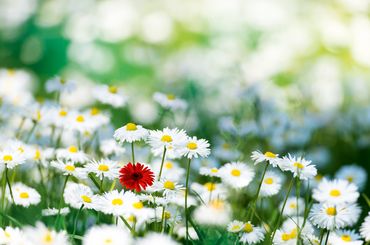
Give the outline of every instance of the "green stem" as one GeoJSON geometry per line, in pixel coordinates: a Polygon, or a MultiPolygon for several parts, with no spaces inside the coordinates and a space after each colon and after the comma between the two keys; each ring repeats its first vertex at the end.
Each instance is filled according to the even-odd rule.
{"type": "Polygon", "coordinates": [[[84,206],[84,204],[82,204],[78,211],[77,212],[77,213],[74,220],[73,236],[74,238],[76,231],[78,218],[80,213],[82,210],[84,206]]]}
{"type": "Polygon", "coordinates": [[[63,202],[63,196],[66,185],[70,176],[71,175],[67,175],[65,179],[65,181],[63,185],[60,199],[58,212],[57,217],[55,222],[55,226],[59,225],[58,224],[58,223],[60,216],[62,206],[63,202]]]}
{"type": "Polygon", "coordinates": [[[104,173],[101,178],[100,186],[99,191],[100,189],[100,193],[103,193],[103,189],[104,179],[104,173]]]}
{"type": "Polygon", "coordinates": [[[37,121],[35,121],[28,135],[27,136],[27,137],[25,141],[25,143],[28,143],[37,125],[37,121]]]}
{"type": "Polygon", "coordinates": [[[166,146],[164,146],[162,158],[161,162],[160,171],[158,176],[158,180],[159,182],[162,174],[162,173],[164,162],[166,154],[167,148],[166,150],[166,146]]]}
{"type": "Polygon", "coordinates": [[[327,245],[330,232],[330,229],[329,231],[328,229],[327,234],[325,242],[325,245],[327,245]]]}
{"type": "Polygon", "coordinates": [[[25,122],[25,117],[22,117],[21,121],[16,133],[16,138],[18,139],[20,136],[23,126],[25,122]]]}
{"type": "Polygon", "coordinates": [[[320,232],[320,238],[319,236],[320,242],[319,244],[322,245],[322,241],[324,236],[325,231],[323,228],[320,232]]]}
{"type": "Polygon", "coordinates": [[[14,203],[14,198],[11,186],[11,183],[9,179],[8,172],[8,168],[6,164],[5,169],[6,181],[8,186],[11,198],[13,203],[14,203]]]}
{"type": "Polygon", "coordinates": [[[161,233],[163,233],[165,228],[164,224],[165,216],[165,206],[163,206],[162,210],[161,225],[161,233]]]}
{"type": "Polygon", "coordinates": [[[256,209],[256,204],[261,188],[262,184],[264,180],[265,175],[269,166],[269,165],[270,164],[266,163],[263,173],[262,177],[260,182],[255,196],[252,202],[252,205],[254,208],[252,212],[251,219],[254,217],[254,212],[255,214],[254,210],[256,209]]]}
{"type": "Polygon", "coordinates": [[[186,178],[185,195],[185,214],[186,232],[186,244],[188,244],[189,240],[189,235],[188,231],[189,227],[188,220],[189,219],[188,200],[187,200],[189,189],[189,183],[190,169],[191,159],[190,157],[187,166],[186,178]]]}
{"type": "Polygon", "coordinates": [[[120,216],[120,218],[124,223],[126,226],[131,232],[132,233],[134,233],[134,231],[127,221],[123,216],[120,216]]]}
{"type": "Polygon", "coordinates": [[[134,146],[134,142],[132,142],[131,145],[132,159],[132,164],[135,164],[135,159],[134,146]]]}
{"type": "Polygon", "coordinates": [[[276,233],[276,231],[278,227],[284,210],[287,202],[287,198],[288,199],[294,182],[294,178],[292,178],[292,180],[290,182],[288,189],[283,205],[281,209],[281,213],[280,211],[277,222],[274,228],[273,234],[272,235],[271,240],[272,242],[276,233]]]}
{"type": "MultiPolygon", "coordinates": [[[[1,201],[1,209],[5,216],[5,198],[6,182],[5,172],[4,170],[2,180],[2,184],[1,201]]],[[[2,223],[3,227],[5,225],[4,220],[5,222],[5,217],[3,217],[2,220],[3,221],[2,223]]]]}
{"type": "Polygon", "coordinates": [[[295,244],[299,245],[299,241],[300,239],[299,234],[300,236],[299,218],[299,205],[300,189],[300,182],[299,175],[296,179],[296,200],[297,208],[296,212],[297,218],[297,232],[298,230],[297,243],[295,244]]]}

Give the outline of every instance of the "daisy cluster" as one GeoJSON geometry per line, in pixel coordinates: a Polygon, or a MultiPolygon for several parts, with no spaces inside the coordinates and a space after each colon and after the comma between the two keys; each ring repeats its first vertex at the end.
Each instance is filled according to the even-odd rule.
{"type": "MultiPolygon", "coordinates": [[[[360,192],[366,192],[367,171],[356,164],[342,166],[333,176],[320,174],[316,160],[300,152],[277,154],[272,151],[250,151],[245,149],[243,142],[252,132],[266,148],[277,149],[285,148],[278,139],[287,137],[286,127],[301,133],[301,140],[288,142],[289,146],[304,146],[308,139],[305,132],[282,115],[271,122],[261,110],[257,122],[244,124],[243,120],[220,118],[219,129],[224,137],[216,137],[214,147],[205,139],[192,135],[192,128],[166,125],[176,125],[176,114],[189,112],[191,104],[175,95],[157,92],[153,94],[152,102],[157,104],[161,110],[158,123],[147,126],[143,123],[138,123],[130,116],[117,127],[112,121],[118,110],[124,110],[132,99],[123,87],[112,85],[96,85],[89,96],[93,98],[90,104],[70,103],[76,101],[65,99],[81,86],[76,81],[56,77],[47,81],[44,89],[46,93],[45,98],[37,99],[31,90],[21,86],[9,93],[1,91],[0,164],[1,177],[0,204],[0,244],[25,245],[54,244],[58,245],[81,244],[87,245],[144,244],[289,244],[362,244],[370,241],[370,212],[366,218],[360,192]]],[[[32,78],[22,71],[5,70],[0,73],[0,85],[12,79],[26,82],[32,78]]],[[[363,193],[364,200],[370,203],[367,196],[363,193]]],[[[311,128],[310,134],[321,125],[311,128]]],[[[273,119],[278,114],[270,114],[273,119]]]]}

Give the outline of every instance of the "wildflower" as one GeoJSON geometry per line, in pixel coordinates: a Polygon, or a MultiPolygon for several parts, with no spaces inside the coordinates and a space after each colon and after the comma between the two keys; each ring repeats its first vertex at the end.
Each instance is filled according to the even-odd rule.
{"type": "MultiPolygon", "coordinates": [[[[167,160],[165,161],[164,162],[162,172],[162,178],[169,179],[175,181],[179,181],[184,176],[185,172],[183,168],[181,168],[177,162],[171,160],[167,160]]],[[[161,161],[154,161],[153,166],[152,168],[156,176],[158,176],[160,171],[160,169],[161,161]]]]}
{"type": "Polygon", "coordinates": [[[209,145],[210,147],[210,145],[207,140],[203,139],[197,139],[197,137],[189,137],[184,144],[184,145],[181,149],[181,154],[190,159],[194,158],[203,157],[207,157],[210,153],[209,145]]]}
{"type": "MultiPolygon", "coordinates": [[[[297,198],[292,196],[287,199],[287,202],[283,211],[283,215],[288,217],[297,215],[302,215],[304,211],[305,207],[305,203],[303,198],[299,197],[298,200],[298,204],[297,202],[297,198]]],[[[281,203],[280,207],[280,211],[283,205],[283,203],[281,203]]]]}
{"type": "Polygon", "coordinates": [[[370,211],[367,216],[361,226],[360,231],[361,235],[365,240],[366,241],[370,241],[370,211]]]}
{"type": "Polygon", "coordinates": [[[279,163],[280,160],[279,155],[268,151],[264,153],[262,153],[259,151],[253,151],[252,154],[251,159],[255,162],[255,166],[257,164],[265,161],[272,165],[273,167],[277,167],[279,163]]]}
{"type": "Polygon", "coordinates": [[[215,167],[201,167],[199,171],[200,175],[202,175],[212,177],[220,177],[219,174],[219,169],[215,167]]]}
{"type": "Polygon", "coordinates": [[[92,117],[89,113],[73,112],[71,112],[69,116],[68,114],[67,128],[71,130],[75,131],[82,135],[87,133],[91,133],[96,130],[97,125],[94,121],[92,117]]]}
{"type": "Polygon", "coordinates": [[[193,183],[191,186],[191,189],[196,192],[203,201],[212,201],[210,200],[221,198],[221,199],[226,198],[227,194],[227,190],[224,186],[223,184],[219,183],[208,182],[202,185],[197,183],[193,183]]]}
{"type": "Polygon", "coordinates": [[[28,227],[24,228],[24,235],[30,244],[43,244],[62,245],[66,245],[70,244],[69,241],[66,231],[62,231],[58,232],[50,229],[40,222],[36,222],[36,227],[28,227]]]}
{"type": "Polygon", "coordinates": [[[68,93],[72,92],[75,88],[76,87],[75,82],[71,80],[67,80],[57,76],[51,79],[46,82],[46,91],[50,93],[53,92],[60,92],[58,93],[64,92],[68,92],[68,93]]]}
{"type": "Polygon", "coordinates": [[[367,174],[366,170],[362,167],[352,164],[354,165],[349,165],[343,166],[339,169],[335,176],[338,179],[342,179],[346,180],[351,183],[353,183],[361,190],[365,187],[367,179],[367,174]]]}
{"type": "Polygon", "coordinates": [[[17,239],[20,239],[18,238],[23,237],[23,232],[19,229],[20,228],[7,226],[3,228],[0,228],[0,244],[17,244],[17,239]]]}
{"type": "Polygon", "coordinates": [[[151,245],[155,244],[168,245],[178,245],[180,244],[176,242],[169,236],[164,234],[156,233],[148,233],[144,238],[140,238],[135,244],[140,245],[151,245]]]}
{"type": "Polygon", "coordinates": [[[359,234],[352,230],[336,230],[335,232],[330,234],[329,238],[329,242],[330,244],[341,245],[362,245],[363,243],[359,234]]]}
{"type": "Polygon", "coordinates": [[[184,188],[183,186],[175,182],[168,179],[162,178],[161,180],[154,183],[152,189],[155,191],[163,191],[163,195],[166,197],[170,198],[172,197],[178,192],[184,188]]]}
{"type": "Polygon", "coordinates": [[[230,217],[231,213],[230,207],[224,200],[218,199],[216,199],[211,201],[208,205],[203,204],[196,208],[193,213],[195,221],[200,224],[207,225],[223,226],[227,225],[230,221],[230,217]]]}
{"type": "Polygon", "coordinates": [[[187,105],[187,103],[183,100],[176,97],[175,95],[171,94],[164,94],[159,92],[155,92],[153,96],[154,101],[155,101],[160,104],[163,108],[167,109],[176,110],[183,109],[181,110],[186,109],[187,105]]]}
{"type": "Polygon", "coordinates": [[[5,148],[4,150],[0,151],[0,163],[3,167],[5,165],[7,168],[12,169],[16,166],[21,164],[25,163],[26,159],[22,152],[18,150],[12,149],[13,147],[11,148],[5,148]]]}
{"type": "Polygon", "coordinates": [[[125,244],[129,245],[133,243],[132,239],[129,233],[125,230],[117,226],[113,225],[102,225],[98,226],[95,226],[89,229],[85,235],[82,244],[85,245],[97,244],[98,245],[103,244],[116,245],[125,244]]]}
{"type": "Polygon", "coordinates": [[[267,171],[262,182],[260,193],[261,198],[262,197],[266,197],[276,195],[279,191],[281,187],[283,180],[281,175],[276,173],[272,171],[267,171]]]}
{"type": "Polygon", "coordinates": [[[147,130],[140,125],[139,125],[132,123],[127,123],[126,125],[122,127],[117,129],[114,134],[114,138],[119,142],[122,143],[126,142],[131,143],[137,141],[139,141],[146,138],[148,134],[148,130],[147,130]]]}
{"type": "Polygon", "coordinates": [[[89,173],[93,173],[97,175],[100,178],[105,177],[111,180],[112,180],[116,179],[119,175],[120,166],[119,166],[118,162],[113,161],[108,159],[103,159],[99,161],[93,160],[84,166],[85,171],[89,173]]]}
{"type": "Polygon", "coordinates": [[[345,180],[340,180],[336,179],[331,181],[327,179],[323,179],[320,183],[317,188],[314,189],[312,195],[315,200],[326,203],[331,204],[347,204],[356,202],[359,196],[356,185],[345,180]]]}
{"type": "Polygon", "coordinates": [[[233,163],[228,163],[221,167],[219,171],[220,176],[223,182],[230,186],[234,188],[240,188],[248,186],[249,184],[252,180],[255,174],[255,173],[251,167],[242,162],[231,162],[233,163]]]}
{"type": "Polygon", "coordinates": [[[58,160],[57,161],[53,161],[51,162],[51,166],[56,168],[61,171],[64,175],[72,175],[78,178],[82,178],[83,179],[87,177],[86,174],[86,173],[82,167],[78,167],[75,162],[69,161],[63,162],[65,161],[58,160]]]}
{"type": "Polygon", "coordinates": [[[240,241],[241,242],[245,244],[255,244],[261,242],[264,238],[264,236],[265,232],[263,228],[252,225],[250,221],[246,223],[245,223],[242,230],[240,241]]]}
{"type": "Polygon", "coordinates": [[[85,163],[88,159],[88,157],[86,153],[81,150],[76,146],[74,145],[72,145],[67,148],[63,149],[59,149],[56,151],[56,155],[57,159],[60,159],[70,161],[77,163],[85,163]]]}
{"type": "Polygon", "coordinates": [[[95,87],[92,94],[95,99],[104,104],[108,104],[112,106],[117,108],[122,107],[126,104],[127,100],[127,97],[122,93],[121,89],[116,86],[110,85],[112,86],[104,85],[100,85],[95,87]]]}
{"type": "Polygon", "coordinates": [[[237,150],[231,147],[231,145],[225,142],[222,144],[217,146],[214,151],[214,155],[218,158],[223,160],[238,159],[240,155],[240,152],[237,150]]]}
{"type": "Polygon", "coordinates": [[[119,216],[130,213],[133,208],[133,203],[137,202],[139,200],[138,199],[132,192],[128,191],[124,192],[123,190],[121,191],[113,190],[113,191],[105,193],[97,199],[97,206],[99,210],[106,214],[111,214],[115,216],[119,216]]]}
{"type": "Polygon", "coordinates": [[[42,216],[54,216],[58,215],[58,213],[61,215],[67,215],[70,211],[71,210],[67,207],[63,207],[65,208],[61,208],[60,210],[56,208],[51,208],[43,209],[42,212],[42,216]]]}
{"type": "Polygon", "coordinates": [[[282,170],[292,172],[294,176],[300,178],[301,180],[305,180],[312,179],[317,174],[317,170],[315,166],[316,165],[311,165],[311,161],[309,161],[301,157],[297,157],[291,156],[290,153],[287,157],[283,157],[283,158],[280,162],[280,166],[282,170]]]}
{"type": "Polygon", "coordinates": [[[180,151],[187,139],[186,131],[175,128],[173,129],[165,128],[162,130],[156,130],[150,131],[148,137],[147,141],[151,147],[152,152],[156,156],[162,156],[165,146],[166,150],[166,156],[171,159],[178,158],[182,155],[180,151]]]}
{"type": "Polygon", "coordinates": [[[243,229],[244,223],[240,221],[236,220],[234,220],[228,224],[227,229],[229,232],[233,233],[237,233],[243,229]]]}
{"type": "MultiPolygon", "coordinates": [[[[14,183],[12,187],[12,193],[14,198],[14,202],[16,205],[20,205],[24,207],[27,207],[31,205],[36,205],[41,201],[41,197],[39,193],[36,190],[21,183],[14,183]]],[[[7,189],[7,197],[10,202],[12,201],[12,200],[9,189],[7,189]]]]}
{"type": "Polygon", "coordinates": [[[116,156],[118,155],[123,155],[121,154],[125,153],[125,148],[124,148],[117,143],[114,139],[107,139],[101,141],[99,147],[100,147],[100,151],[107,157],[112,155],[116,156]]]}
{"type": "Polygon", "coordinates": [[[125,188],[139,192],[143,189],[144,191],[149,185],[150,187],[153,183],[154,179],[154,174],[151,170],[151,169],[144,165],[140,163],[132,164],[133,163],[128,163],[128,164],[121,168],[119,172],[120,172],[120,182],[125,188]]]}
{"type": "Polygon", "coordinates": [[[64,191],[63,198],[64,196],[65,203],[76,209],[80,209],[83,204],[85,208],[92,209],[96,209],[96,204],[97,196],[93,194],[92,190],[87,186],[83,184],[72,183],[68,183],[64,191]]]}

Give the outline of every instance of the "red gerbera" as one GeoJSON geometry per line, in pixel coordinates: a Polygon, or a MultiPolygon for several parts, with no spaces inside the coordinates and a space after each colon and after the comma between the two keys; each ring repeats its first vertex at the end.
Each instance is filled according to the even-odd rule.
{"type": "Polygon", "coordinates": [[[129,163],[120,169],[120,174],[119,179],[121,184],[128,189],[132,190],[134,189],[138,192],[139,192],[143,189],[144,191],[147,187],[152,185],[154,180],[154,173],[147,167],[140,163],[132,164],[130,161],[129,163]]]}

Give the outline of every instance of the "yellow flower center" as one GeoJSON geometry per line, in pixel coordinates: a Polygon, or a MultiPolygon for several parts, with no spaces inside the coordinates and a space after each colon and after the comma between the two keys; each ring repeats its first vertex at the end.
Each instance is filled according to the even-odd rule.
{"type": "Polygon", "coordinates": [[[292,165],[295,167],[299,169],[303,169],[304,167],[304,165],[303,164],[299,162],[296,162],[292,165]]]}
{"type": "Polygon", "coordinates": [[[71,165],[66,165],[65,168],[65,170],[70,171],[74,171],[75,170],[75,166],[71,165]]]}
{"type": "Polygon", "coordinates": [[[9,162],[7,161],[12,161],[13,159],[14,158],[10,155],[4,155],[3,158],[4,161],[9,162]]]}
{"type": "Polygon", "coordinates": [[[334,207],[328,207],[326,210],[327,215],[334,216],[337,214],[336,208],[334,207]]]}
{"type": "Polygon", "coordinates": [[[249,233],[253,232],[253,227],[250,223],[246,223],[244,227],[244,231],[247,233],[249,233]]]}
{"type": "Polygon", "coordinates": [[[136,217],[134,215],[130,215],[127,220],[130,222],[132,222],[132,223],[136,221],[136,217]]]}
{"type": "Polygon", "coordinates": [[[195,150],[199,147],[198,146],[195,142],[190,142],[187,144],[187,148],[191,150],[195,150]]]}
{"type": "Polygon", "coordinates": [[[207,190],[210,191],[214,191],[216,188],[216,184],[214,183],[209,182],[204,185],[207,190]]]}
{"type": "Polygon", "coordinates": [[[20,198],[24,199],[28,199],[29,198],[29,194],[26,192],[21,192],[19,195],[20,198]]]}
{"type": "Polygon", "coordinates": [[[84,122],[85,120],[84,116],[83,115],[79,115],[76,117],[76,121],[80,123],[84,122]]]}
{"type": "Polygon", "coordinates": [[[230,149],[230,144],[226,143],[225,143],[221,146],[225,149],[230,149]]]}
{"type": "Polygon", "coordinates": [[[218,171],[218,169],[216,168],[212,168],[210,171],[213,173],[217,173],[218,171]]]}
{"type": "Polygon", "coordinates": [[[264,183],[270,185],[274,183],[272,182],[274,182],[272,178],[266,178],[264,181],[264,183]]]}
{"type": "Polygon", "coordinates": [[[91,198],[85,195],[82,195],[81,198],[85,203],[91,203],[92,202],[91,198]]]}
{"type": "Polygon", "coordinates": [[[35,153],[34,160],[40,160],[41,156],[41,154],[40,150],[36,149],[35,153]]]}
{"type": "Polygon", "coordinates": [[[94,116],[100,114],[100,110],[98,108],[94,107],[92,109],[91,107],[90,114],[90,115],[94,116]]]}
{"type": "Polygon", "coordinates": [[[232,171],[230,172],[232,176],[239,177],[241,175],[241,171],[237,169],[232,169],[234,170],[230,170],[232,171]]]}
{"type": "Polygon", "coordinates": [[[346,242],[352,241],[351,240],[351,236],[346,234],[345,234],[341,236],[341,239],[346,242]]]}
{"type": "Polygon", "coordinates": [[[171,162],[167,162],[165,165],[165,168],[168,169],[172,169],[173,168],[173,164],[171,162]]]}
{"type": "Polygon", "coordinates": [[[349,176],[346,178],[348,182],[352,183],[354,179],[352,176],[349,176]]]}
{"type": "Polygon", "coordinates": [[[322,180],[323,176],[319,174],[318,174],[315,176],[315,180],[320,181],[322,180]]]}
{"type": "Polygon", "coordinates": [[[109,171],[109,166],[105,164],[101,164],[98,166],[98,170],[100,171],[104,171],[105,172],[109,171]]]}
{"type": "Polygon", "coordinates": [[[144,207],[143,203],[139,201],[140,202],[137,202],[133,203],[133,207],[136,209],[142,209],[144,207]]]}
{"type": "Polygon", "coordinates": [[[173,141],[172,137],[169,135],[163,135],[161,139],[162,142],[167,142],[168,143],[173,141]]]}
{"type": "Polygon", "coordinates": [[[119,206],[123,205],[123,200],[119,198],[116,198],[112,200],[112,205],[119,205],[119,206]]]}
{"type": "Polygon", "coordinates": [[[129,131],[136,131],[137,129],[137,125],[133,123],[127,123],[126,126],[126,130],[129,131]]]}
{"type": "Polygon", "coordinates": [[[40,121],[42,117],[40,110],[38,110],[37,113],[36,117],[38,122],[39,121],[40,121]]]}
{"type": "Polygon", "coordinates": [[[50,232],[49,230],[45,235],[43,239],[44,242],[47,243],[52,243],[53,242],[53,238],[51,233],[50,232]]]}
{"type": "Polygon", "coordinates": [[[231,228],[232,231],[239,231],[241,227],[239,226],[241,225],[233,225],[231,228]]]}
{"type": "Polygon", "coordinates": [[[66,111],[62,109],[62,110],[59,111],[59,116],[63,117],[67,116],[68,112],[67,114],[67,111],[66,111]]]}
{"type": "Polygon", "coordinates": [[[112,239],[108,238],[104,240],[104,243],[107,244],[111,244],[113,242],[112,239]]]}
{"type": "Polygon", "coordinates": [[[297,237],[297,229],[295,228],[291,231],[290,236],[290,238],[293,239],[297,237]]]}
{"type": "Polygon", "coordinates": [[[292,203],[288,206],[292,209],[296,209],[297,207],[296,203],[292,203]]]}
{"type": "Polygon", "coordinates": [[[165,211],[164,214],[164,218],[168,220],[169,219],[171,218],[171,213],[167,211],[165,211]]]}
{"type": "Polygon", "coordinates": [[[23,147],[19,147],[18,150],[20,153],[24,153],[24,151],[25,151],[23,147]]]}
{"type": "Polygon", "coordinates": [[[77,153],[78,152],[78,148],[75,146],[70,146],[68,149],[70,153],[77,153]]]}
{"type": "Polygon", "coordinates": [[[291,239],[291,238],[290,234],[286,233],[283,233],[281,237],[283,241],[287,241],[291,239]]]}
{"type": "Polygon", "coordinates": [[[4,230],[4,234],[7,238],[11,238],[11,234],[9,232],[5,231],[4,230]]]}
{"type": "Polygon", "coordinates": [[[335,189],[334,189],[330,191],[330,196],[335,197],[337,197],[341,195],[341,192],[339,190],[335,189]]]}
{"type": "Polygon", "coordinates": [[[118,92],[118,88],[115,86],[109,86],[108,89],[109,92],[113,94],[116,94],[118,92]]]}
{"type": "Polygon", "coordinates": [[[219,200],[215,200],[211,201],[211,202],[210,204],[212,208],[220,210],[224,208],[224,203],[223,201],[218,199],[219,200]]]}
{"type": "Polygon", "coordinates": [[[269,152],[265,152],[264,156],[270,158],[276,158],[277,157],[276,154],[273,153],[268,151],[269,152]]]}
{"type": "Polygon", "coordinates": [[[170,100],[175,100],[176,96],[175,98],[175,95],[171,94],[167,94],[167,99],[170,100]]]}
{"type": "Polygon", "coordinates": [[[175,188],[175,186],[174,182],[170,181],[165,181],[163,185],[164,188],[167,189],[174,190],[175,188]]]}

